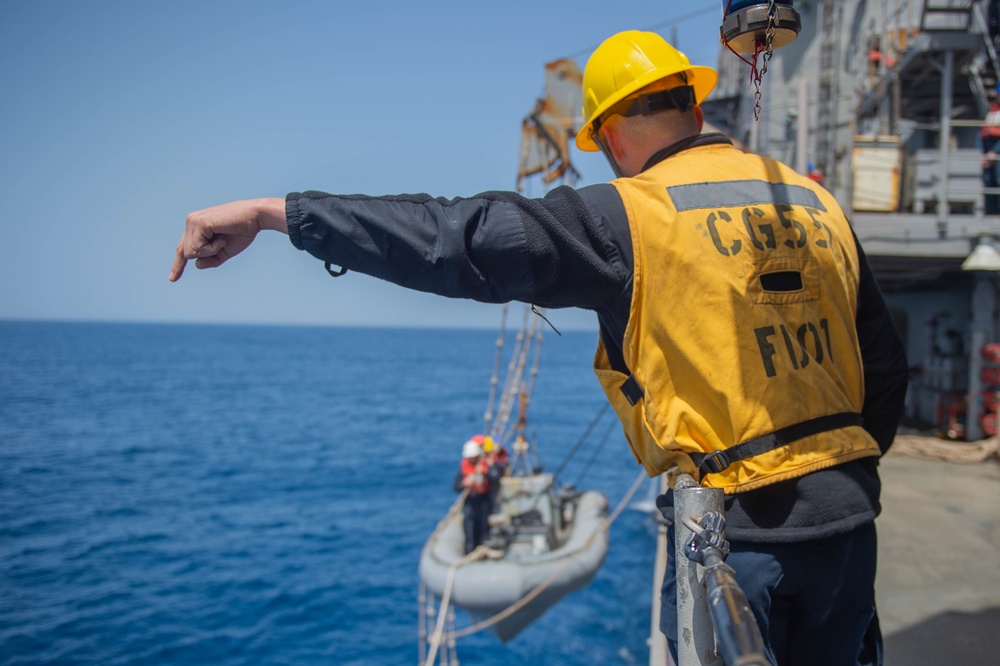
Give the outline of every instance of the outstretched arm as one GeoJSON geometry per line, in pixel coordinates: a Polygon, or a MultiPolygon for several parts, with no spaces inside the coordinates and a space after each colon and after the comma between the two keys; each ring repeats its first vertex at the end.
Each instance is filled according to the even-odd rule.
{"type": "Polygon", "coordinates": [[[324,262],[410,288],[449,297],[500,303],[515,300],[546,307],[576,307],[592,309],[614,306],[631,282],[622,250],[608,231],[616,222],[609,218],[617,215],[630,253],[631,245],[623,202],[612,185],[601,185],[575,190],[562,186],[535,200],[510,192],[487,192],[465,198],[433,198],[424,194],[377,197],[358,195],[334,195],[321,192],[292,193],[286,197],[287,224],[292,244],[324,262]]]}
{"type": "Polygon", "coordinates": [[[171,282],[177,281],[182,275],[188,260],[196,258],[196,268],[201,269],[218,267],[250,245],[261,230],[270,229],[287,233],[285,214],[285,202],[283,198],[263,198],[237,201],[193,212],[187,216],[185,230],[178,245],[169,278],[171,282]]]}

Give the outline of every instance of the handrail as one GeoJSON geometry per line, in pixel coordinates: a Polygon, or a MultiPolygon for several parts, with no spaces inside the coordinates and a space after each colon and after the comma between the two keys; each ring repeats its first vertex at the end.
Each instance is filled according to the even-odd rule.
{"type": "Polygon", "coordinates": [[[675,566],[678,612],[678,666],[709,666],[721,662],[730,666],[769,666],[761,633],[744,593],[736,581],[735,572],[725,561],[729,549],[724,534],[725,525],[722,489],[700,487],[690,475],[681,473],[674,477],[675,547],[675,566]]]}

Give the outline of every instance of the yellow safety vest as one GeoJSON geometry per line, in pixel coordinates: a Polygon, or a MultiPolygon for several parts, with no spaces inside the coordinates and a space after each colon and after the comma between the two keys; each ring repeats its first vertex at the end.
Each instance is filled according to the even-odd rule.
{"type": "Polygon", "coordinates": [[[622,349],[631,376],[612,369],[602,342],[598,347],[593,368],[621,421],[636,458],[652,476],[676,467],[700,477],[703,486],[723,488],[727,493],[745,491],[881,452],[872,437],[859,425],[865,385],[855,324],[859,271],[857,251],[848,222],[836,201],[826,190],[772,159],[744,154],[728,145],[705,145],[674,154],[635,177],[613,180],[627,213],[634,253],[633,297],[622,349]],[[707,456],[714,465],[720,452],[749,441],[752,455],[718,470],[706,464],[699,475],[695,463],[707,456]],[[765,452],[752,449],[763,440],[765,452]]]}

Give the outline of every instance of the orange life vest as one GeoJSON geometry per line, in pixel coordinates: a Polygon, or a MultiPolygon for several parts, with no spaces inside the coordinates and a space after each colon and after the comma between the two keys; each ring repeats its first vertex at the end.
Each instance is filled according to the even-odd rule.
{"type": "Polygon", "coordinates": [[[480,459],[477,463],[473,463],[468,459],[461,460],[461,471],[463,479],[471,475],[476,475],[475,481],[470,488],[470,495],[482,495],[490,492],[492,488],[487,475],[488,467],[484,459],[480,459]]]}

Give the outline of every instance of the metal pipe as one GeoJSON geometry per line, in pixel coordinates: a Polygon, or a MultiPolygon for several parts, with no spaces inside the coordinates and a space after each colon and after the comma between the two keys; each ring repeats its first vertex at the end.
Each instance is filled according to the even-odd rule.
{"type": "Polygon", "coordinates": [[[809,97],[807,80],[803,77],[799,82],[798,91],[798,109],[796,133],[796,162],[795,167],[797,172],[804,175],[808,173],[807,166],[808,162],[810,125],[809,118],[809,97]]]}
{"type": "MultiPolygon", "coordinates": [[[[650,634],[648,639],[649,651],[649,666],[663,666],[669,663],[667,640],[660,628],[661,606],[661,594],[663,579],[666,572],[668,527],[665,520],[657,520],[657,547],[653,572],[652,611],[650,615],[650,634]]],[[[663,474],[658,478],[660,494],[666,493],[669,489],[667,475],[663,474]]]]}
{"type": "MultiPolygon", "coordinates": [[[[973,300],[973,309],[971,339],[971,343],[968,355],[969,362],[968,373],[968,391],[966,397],[966,417],[965,440],[970,441],[978,440],[984,437],[984,432],[980,421],[985,411],[981,396],[983,386],[980,380],[980,373],[983,366],[980,351],[985,343],[984,331],[976,327],[976,304],[973,300]]],[[[977,274],[973,294],[975,294],[983,280],[977,274]]]]}
{"type": "Polygon", "coordinates": [[[688,517],[696,521],[709,512],[723,513],[723,490],[700,487],[690,475],[682,474],[677,477],[674,487],[675,516],[674,527],[674,560],[676,573],[678,625],[678,666],[708,666],[719,663],[715,648],[715,640],[706,591],[700,580],[701,566],[689,560],[684,554],[686,544],[693,534],[681,518],[688,517]]]}
{"type": "Polygon", "coordinates": [[[953,83],[954,53],[951,49],[944,51],[944,63],[942,67],[942,76],[940,98],[940,118],[939,141],[940,174],[938,212],[938,233],[940,238],[947,238],[947,221],[950,213],[949,200],[949,157],[953,83]]]}
{"type": "Polygon", "coordinates": [[[771,666],[766,656],[761,633],[755,618],[744,593],[735,580],[735,572],[716,551],[705,556],[705,585],[710,612],[718,644],[718,651],[728,666],[771,666]]]}

